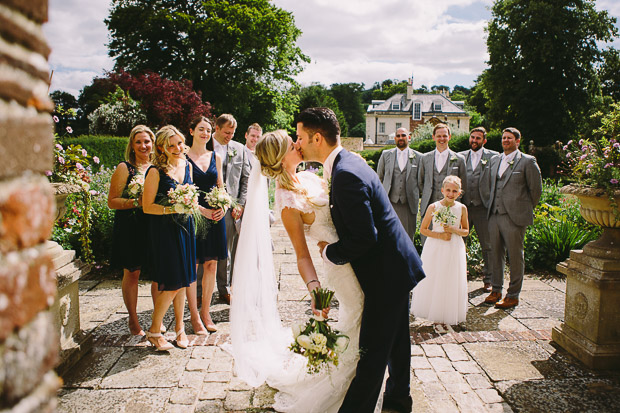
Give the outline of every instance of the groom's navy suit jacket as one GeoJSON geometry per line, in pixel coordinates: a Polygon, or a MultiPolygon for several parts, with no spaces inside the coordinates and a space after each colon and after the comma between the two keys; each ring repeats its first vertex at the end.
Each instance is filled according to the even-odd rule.
{"type": "Polygon", "coordinates": [[[330,192],[330,200],[331,216],[339,238],[338,242],[328,245],[326,253],[328,259],[336,264],[350,263],[366,296],[372,295],[377,298],[391,291],[409,291],[425,277],[420,259],[410,238],[403,227],[392,206],[385,190],[377,175],[366,163],[363,159],[342,149],[335,159],[332,169],[330,192]]]}

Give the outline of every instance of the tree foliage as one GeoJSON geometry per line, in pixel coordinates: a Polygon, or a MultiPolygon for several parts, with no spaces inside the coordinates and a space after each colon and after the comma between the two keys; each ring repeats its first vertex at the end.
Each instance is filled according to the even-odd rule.
{"type": "Polygon", "coordinates": [[[620,102],[620,51],[612,47],[604,51],[603,52],[603,62],[599,71],[599,75],[601,82],[603,96],[610,96],[615,102],[620,102]]]}
{"type": "Polygon", "coordinates": [[[299,92],[299,112],[310,107],[327,107],[333,110],[339,122],[341,130],[341,136],[348,137],[348,124],[344,114],[340,108],[338,102],[329,92],[326,87],[320,84],[313,84],[309,86],[301,88],[299,92]]]}
{"type": "Polygon", "coordinates": [[[331,95],[338,103],[339,108],[343,113],[349,127],[353,127],[365,121],[364,114],[364,108],[362,104],[362,93],[364,89],[364,85],[359,83],[347,83],[345,84],[332,84],[329,91],[331,95]]]}
{"type": "Polygon", "coordinates": [[[295,44],[301,32],[295,25],[292,13],[277,7],[267,0],[113,0],[109,17],[105,21],[110,32],[109,55],[116,59],[116,71],[124,70],[136,75],[151,70],[165,78],[175,80],[189,79],[211,104],[217,113],[230,112],[238,119],[240,127],[256,121],[266,126],[282,126],[283,112],[292,109],[286,107],[287,101],[282,99],[289,87],[295,84],[293,76],[301,70],[302,63],[309,60],[295,44]]]}
{"type": "MultiPolygon", "coordinates": [[[[533,139],[538,146],[575,136],[584,125],[584,121],[591,111],[600,93],[600,86],[596,71],[596,64],[601,55],[597,42],[608,42],[616,36],[615,20],[605,11],[596,11],[594,0],[497,0],[492,9],[492,17],[487,26],[488,37],[489,67],[475,89],[482,85],[486,89],[484,95],[492,125],[497,127],[514,126],[519,128],[527,140],[533,139]]],[[[478,100],[478,90],[473,91],[478,100]]]]}

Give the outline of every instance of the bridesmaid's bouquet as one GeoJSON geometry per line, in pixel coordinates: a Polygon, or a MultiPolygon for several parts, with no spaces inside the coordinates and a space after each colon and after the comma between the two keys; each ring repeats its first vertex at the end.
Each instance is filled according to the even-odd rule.
{"type": "Polygon", "coordinates": [[[450,207],[446,206],[441,206],[433,212],[433,216],[436,221],[444,225],[452,226],[456,224],[457,218],[451,211],[450,207]]]}
{"type": "Polygon", "coordinates": [[[191,214],[195,216],[199,214],[199,202],[198,204],[199,193],[198,188],[192,184],[182,184],[175,187],[176,188],[171,188],[167,193],[169,201],[174,212],[180,214],[191,214]]]}
{"type": "Polygon", "coordinates": [[[129,183],[127,187],[127,191],[130,197],[135,199],[139,198],[142,194],[144,186],[145,179],[144,175],[140,174],[136,174],[129,183]]]}
{"type": "MultiPolygon", "coordinates": [[[[349,337],[331,328],[328,324],[329,319],[325,319],[321,316],[312,316],[305,325],[294,325],[292,328],[295,341],[289,347],[290,350],[307,358],[307,370],[309,374],[313,374],[318,373],[325,368],[328,368],[332,365],[337,366],[339,357],[346,349],[349,343],[349,337]]],[[[311,292],[315,302],[315,306],[318,311],[328,307],[335,292],[327,289],[317,288],[311,292]]]]}
{"type": "Polygon", "coordinates": [[[232,198],[228,193],[224,187],[214,186],[211,191],[205,194],[205,199],[208,205],[215,209],[227,209],[234,205],[234,202],[232,198]]]}

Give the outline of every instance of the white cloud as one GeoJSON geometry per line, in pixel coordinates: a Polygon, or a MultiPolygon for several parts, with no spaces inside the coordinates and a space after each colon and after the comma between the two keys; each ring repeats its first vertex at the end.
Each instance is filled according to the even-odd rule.
{"type": "MultiPolygon", "coordinates": [[[[328,86],[333,83],[358,82],[370,86],[375,82],[390,78],[403,80],[414,74],[414,86],[440,84],[470,86],[486,66],[487,55],[484,28],[490,15],[491,0],[273,0],[273,4],[293,13],[297,27],[303,32],[297,43],[312,60],[298,76],[297,80],[304,84],[318,82],[328,86]]],[[[52,49],[50,64],[55,71],[52,90],[61,89],[77,95],[82,87],[90,83],[93,77],[102,76],[104,71],[112,69],[114,62],[107,54],[108,32],[103,20],[108,16],[110,0],[50,0],[49,22],[43,27],[52,49]]],[[[599,0],[596,8],[608,10],[612,16],[620,17],[620,3],[616,0],[599,0]]]]}

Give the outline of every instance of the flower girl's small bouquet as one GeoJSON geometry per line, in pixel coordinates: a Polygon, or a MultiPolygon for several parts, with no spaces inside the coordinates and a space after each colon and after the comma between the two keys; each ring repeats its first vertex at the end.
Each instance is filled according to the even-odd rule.
{"type": "Polygon", "coordinates": [[[195,215],[199,214],[199,205],[198,201],[199,195],[198,188],[192,184],[182,184],[170,189],[167,194],[173,211],[179,214],[190,214],[195,215]]]}
{"type": "Polygon", "coordinates": [[[451,211],[450,207],[446,206],[441,206],[433,212],[433,216],[435,220],[444,225],[452,226],[456,224],[457,218],[451,211]]]}
{"type": "Polygon", "coordinates": [[[224,185],[223,187],[214,186],[211,191],[205,194],[205,199],[208,205],[215,209],[221,208],[225,210],[229,208],[233,207],[237,204],[226,190],[224,185]]]}
{"type": "MultiPolygon", "coordinates": [[[[349,337],[331,328],[328,324],[329,319],[325,319],[321,316],[312,316],[305,325],[294,325],[292,328],[295,341],[289,346],[290,350],[307,358],[307,370],[309,374],[319,373],[323,369],[328,368],[332,365],[337,366],[339,357],[346,349],[349,343],[349,337]]],[[[311,292],[315,302],[315,306],[318,311],[328,307],[335,292],[327,289],[317,288],[311,292]]]]}

